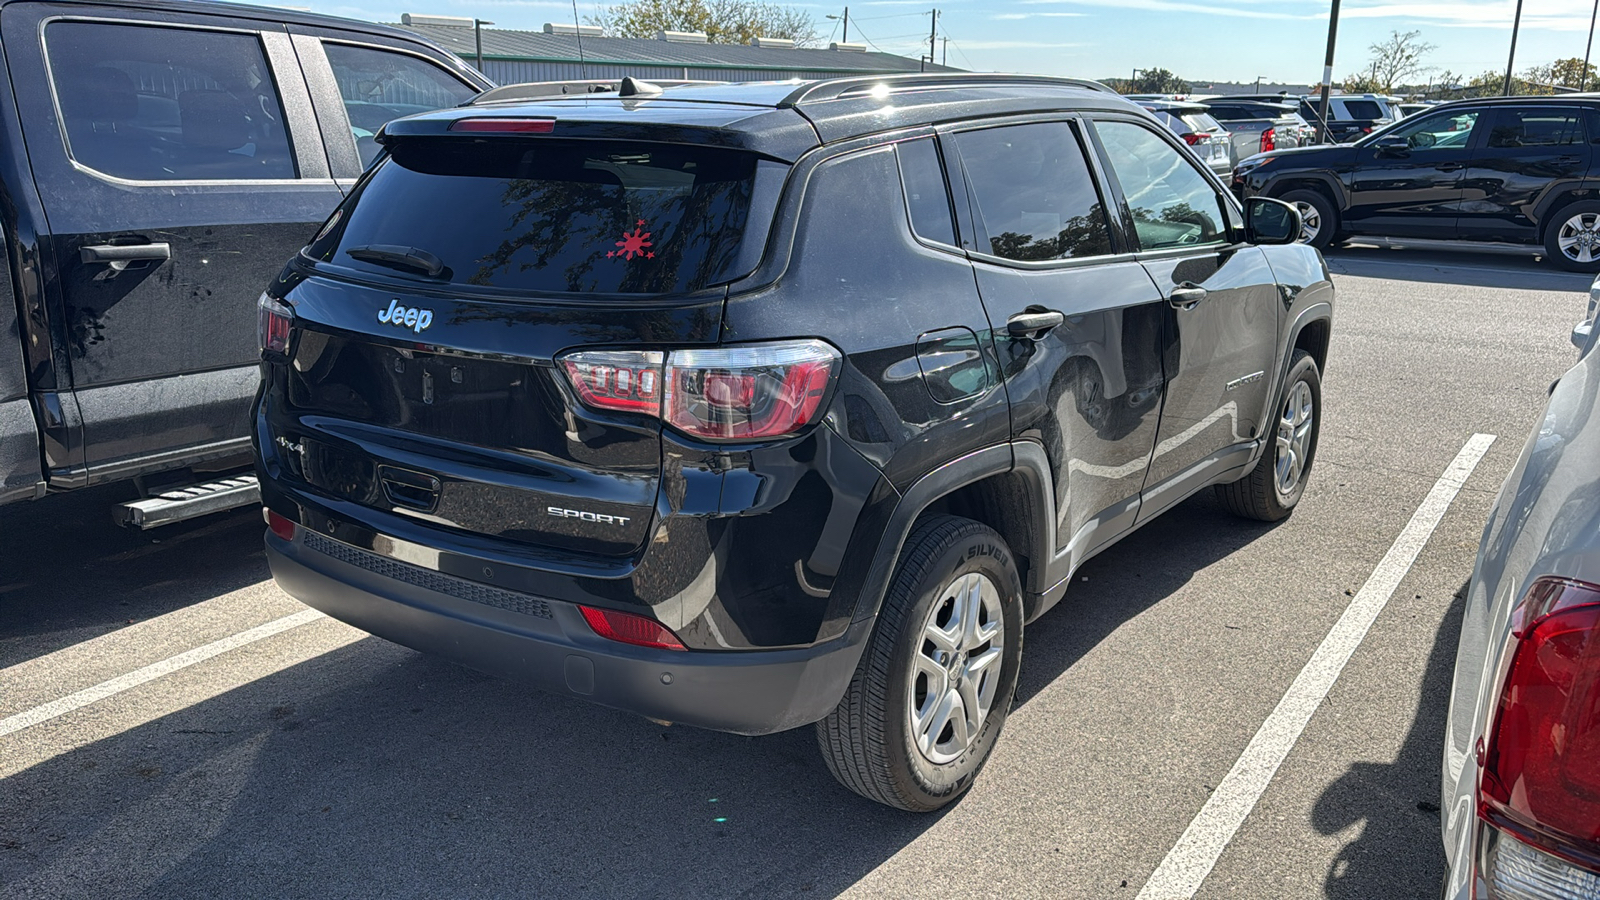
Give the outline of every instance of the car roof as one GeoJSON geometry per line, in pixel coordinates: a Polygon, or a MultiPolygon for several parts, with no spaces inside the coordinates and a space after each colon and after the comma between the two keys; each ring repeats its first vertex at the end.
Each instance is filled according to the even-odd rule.
{"type": "Polygon", "coordinates": [[[1136,104],[1147,109],[1177,114],[1188,113],[1205,113],[1209,108],[1208,104],[1190,101],[1136,100],[1136,104]]]}
{"type": "MultiPolygon", "coordinates": [[[[65,7],[83,6],[101,9],[119,7],[147,11],[215,15],[257,20],[265,22],[353,30],[399,38],[439,49],[441,53],[453,55],[433,41],[413,32],[390,26],[359,20],[309,12],[294,8],[258,6],[219,0],[56,0],[56,4],[65,7]]],[[[0,0],[1,7],[21,0],[0,0]]]]}
{"type": "Polygon", "coordinates": [[[435,111],[393,121],[384,128],[383,139],[446,133],[459,118],[554,118],[563,134],[598,136],[622,123],[665,127],[664,140],[738,146],[790,161],[814,146],[885,131],[1017,113],[1092,110],[1140,112],[1138,107],[1097,82],[1057,77],[960,73],[857,76],[814,81],[759,82],[657,86],[627,78],[618,91],[511,99],[435,111]]]}

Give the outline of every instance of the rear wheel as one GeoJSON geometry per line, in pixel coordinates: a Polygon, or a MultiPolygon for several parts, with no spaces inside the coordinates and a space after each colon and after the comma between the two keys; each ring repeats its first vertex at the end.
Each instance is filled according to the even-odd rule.
{"type": "Polygon", "coordinates": [[[1578,201],[1559,210],[1546,224],[1544,242],[1546,259],[1557,266],[1568,270],[1589,273],[1600,272],[1600,201],[1578,201]]]}
{"type": "Polygon", "coordinates": [[[1250,474],[1241,480],[1216,486],[1217,495],[1232,512],[1243,517],[1266,521],[1278,521],[1290,515],[1302,495],[1314,459],[1321,418],[1320,374],[1313,358],[1305,350],[1296,350],[1278,405],[1273,441],[1250,474]]]}
{"type": "Polygon", "coordinates": [[[1289,191],[1279,198],[1284,202],[1294,205],[1301,215],[1302,221],[1301,241],[1319,249],[1325,249],[1332,243],[1339,225],[1338,212],[1330,200],[1319,191],[1308,189],[1289,191]]]}
{"type": "Polygon", "coordinates": [[[840,706],[815,726],[819,747],[830,770],[843,785],[869,799],[907,811],[930,812],[956,799],[970,787],[997,740],[1012,701],[1022,651],[1021,583],[1008,546],[998,533],[976,521],[941,515],[921,522],[908,540],[873,634],[840,706]]]}

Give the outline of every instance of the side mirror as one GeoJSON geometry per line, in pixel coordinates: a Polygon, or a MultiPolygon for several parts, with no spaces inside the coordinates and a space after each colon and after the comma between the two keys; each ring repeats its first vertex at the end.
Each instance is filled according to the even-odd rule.
{"type": "Polygon", "coordinates": [[[1259,245],[1288,244],[1299,241],[1302,231],[1302,217],[1294,206],[1279,200],[1263,197],[1251,197],[1245,201],[1245,226],[1247,241],[1259,245]]]}
{"type": "Polygon", "coordinates": [[[1387,136],[1374,141],[1371,145],[1377,153],[1388,155],[1403,156],[1409,155],[1411,148],[1407,138],[1396,136],[1387,136]]]}

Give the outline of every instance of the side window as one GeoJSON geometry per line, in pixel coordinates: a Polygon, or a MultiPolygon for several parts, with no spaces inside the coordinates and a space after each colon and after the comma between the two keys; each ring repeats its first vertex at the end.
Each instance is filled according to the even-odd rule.
{"type": "Polygon", "coordinates": [[[955,245],[956,240],[949,195],[942,167],[932,138],[924,138],[895,145],[908,211],[913,232],[924,239],[939,243],[955,245]]]}
{"type": "Polygon", "coordinates": [[[45,43],[51,78],[71,159],[109,176],[138,180],[198,180],[293,179],[297,175],[282,106],[258,37],[246,34],[159,26],[58,21],[46,26],[45,43]]]}
{"type": "Polygon", "coordinates": [[[1488,146],[1492,148],[1544,147],[1566,146],[1583,143],[1583,132],[1579,123],[1577,111],[1572,109],[1505,108],[1497,110],[1489,134],[1488,146]]]}
{"type": "Polygon", "coordinates": [[[1175,148],[1145,127],[1130,122],[1102,121],[1095,125],[1131,211],[1141,248],[1147,250],[1207,244],[1224,240],[1222,201],[1209,181],[1175,148]]]}
{"type": "Polygon", "coordinates": [[[1386,137],[1404,137],[1412,151],[1424,151],[1430,149],[1456,149],[1465,148],[1479,116],[1480,110],[1468,110],[1459,112],[1448,112],[1417,117],[1416,122],[1408,119],[1398,126],[1383,132],[1386,137]]]}
{"type": "Polygon", "coordinates": [[[437,65],[406,54],[328,42],[322,45],[338,85],[363,165],[369,165],[380,149],[373,138],[378,130],[390,120],[408,115],[459,105],[476,95],[477,91],[437,65]]]}
{"type": "Polygon", "coordinates": [[[1343,106],[1345,113],[1345,118],[1356,119],[1378,119],[1384,117],[1384,112],[1382,108],[1377,102],[1369,100],[1344,100],[1336,102],[1343,106]]]}
{"type": "Polygon", "coordinates": [[[1040,261],[1108,255],[1112,250],[1105,210],[1074,129],[1064,121],[1008,126],[956,134],[963,169],[991,254],[1011,260],[1040,261]]]}

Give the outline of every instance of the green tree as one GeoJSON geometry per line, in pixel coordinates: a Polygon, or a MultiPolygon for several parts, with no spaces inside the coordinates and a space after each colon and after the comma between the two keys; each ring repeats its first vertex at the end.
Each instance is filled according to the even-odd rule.
{"type": "Polygon", "coordinates": [[[608,36],[653,39],[661,31],[704,32],[712,43],[746,44],[754,37],[793,39],[798,47],[817,43],[819,36],[814,18],[804,11],[765,0],[627,0],[621,3],[600,8],[596,14],[588,17],[588,23],[603,27],[608,36]]]}
{"type": "Polygon", "coordinates": [[[1340,86],[1345,93],[1357,94],[1370,93],[1386,93],[1381,84],[1368,72],[1348,76],[1342,81],[1340,86]]]}
{"type": "Polygon", "coordinates": [[[1551,79],[1553,84],[1574,88],[1593,88],[1597,81],[1597,71],[1594,65],[1585,63],[1582,59],[1573,57],[1555,61],[1551,66],[1551,79]]]}
{"type": "Polygon", "coordinates": [[[1130,80],[1114,79],[1120,85],[1119,92],[1127,94],[1170,94],[1187,93],[1191,87],[1186,80],[1163,68],[1135,69],[1136,78],[1130,80]]]}

